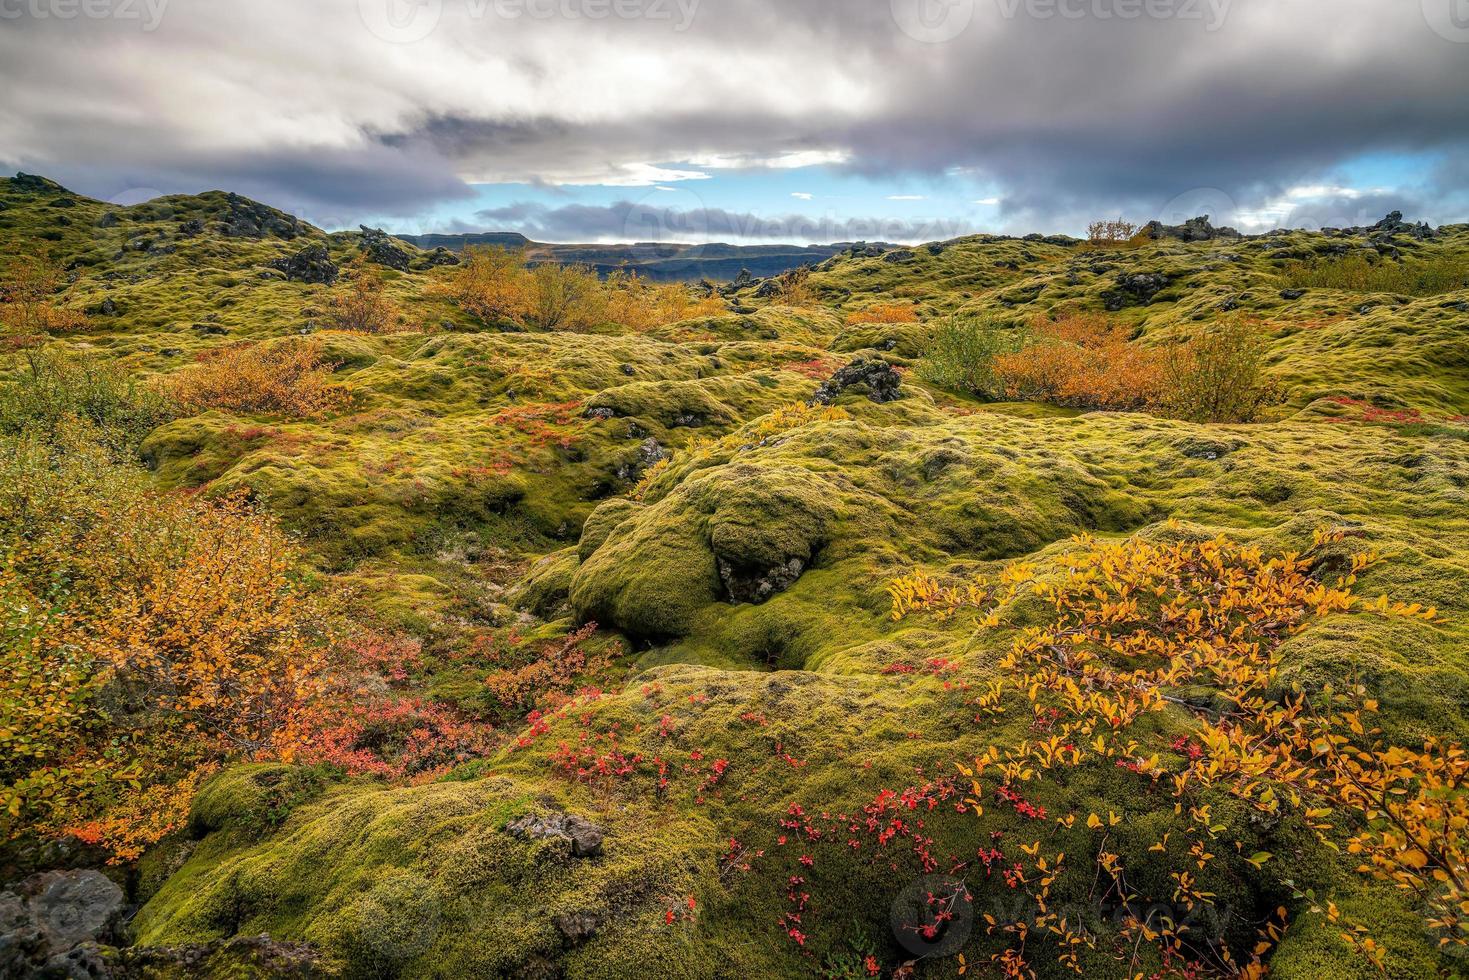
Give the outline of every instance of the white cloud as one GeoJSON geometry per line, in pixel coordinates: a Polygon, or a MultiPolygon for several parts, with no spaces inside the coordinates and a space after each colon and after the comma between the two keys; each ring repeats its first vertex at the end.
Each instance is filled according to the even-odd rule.
{"type": "Polygon", "coordinates": [[[813,200],[815,194],[804,192],[792,192],[790,197],[805,201],[813,200]]]}
{"type": "Polygon", "coordinates": [[[719,154],[694,156],[685,161],[691,165],[713,169],[797,169],[815,166],[840,165],[851,160],[851,151],[843,149],[821,149],[788,152],[764,156],[756,154],[719,154]]]}
{"type": "Polygon", "coordinates": [[[889,195],[886,200],[893,201],[921,201],[927,198],[923,195],[889,195]]]}
{"type": "Polygon", "coordinates": [[[1000,204],[1002,199],[997,196],[974,200],[972,204],[987,206],[994,206],[1000,204]]]}

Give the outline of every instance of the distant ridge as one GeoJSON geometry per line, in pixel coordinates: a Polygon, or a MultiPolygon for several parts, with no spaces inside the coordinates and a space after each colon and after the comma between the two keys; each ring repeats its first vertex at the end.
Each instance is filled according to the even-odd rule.
{"type": "Polygon", "coordinates": [[[532,260],[588,264],[604,275],[619,269],[634,271],[647,278],[662,281],[733,280],[744,270],[758,278],[774,276],[804,265],[813,265],[857,248],[874,255],[900,247],[887,243],[835,243],[827,245],[733,245],[720,242],[694,245],[661,243],[599,244],[555,244],[534,242],[518,232],[487,232],[464,234],[394,235],[400,240],[430,251],[440,247],[456,252],[475,245],[526,249],[532,260]]]}

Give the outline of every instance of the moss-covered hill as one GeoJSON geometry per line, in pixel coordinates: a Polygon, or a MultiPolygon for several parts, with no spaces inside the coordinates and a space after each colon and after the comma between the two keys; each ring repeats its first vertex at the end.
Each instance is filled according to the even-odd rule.
{"type": "MultiPolygon", "coordinates": [[[[318,330],[330,286],[294,280],[271,264],[320,243],[335,264],[386,246],[374,236],[325,233],[239,197],[215,193],[112,208],[32,177],[0,182],[0,249],[46,248],[75,271],[68,301],[90,313],[89,326],[58,341],[163,378],[219,345],[316,333],[352,402],[322,419],[243,416],[217,410],[166,422],[143,441],[142,457],[163,488],[247,489],[304,538],[322,569],[354,588],[363,616],[449,652],[468,634],[506,629],[552,638],[590,620],[625,640],[612,682],[542,715],[498,721],[496,748],[427,785],[398,785],[273,765],[230,768],[198,797],[191,830],[143,859],[135,935],[159,945],[261,933],[318,944],[329,968],[360,976],[863,976],[913,965],[917,976],[987,975],[1014,936],[985,928],[1014,895],[975,855],[1035,839],[1093,861],[1096,838],[994,803],[980,820],[947,804],[922,812],[936,867],[822,824],[857,824],[879,794],[944,782],[959,764],[1037,732],[1027,710],[984,721],[974,706],[1021,627],[1048,622],[1045,604],[1017,598],[995,630],[931,616],[893,620],[888,582],[915,570],[956,577],[1035,563],[1044,577],[1080,534],[1174,542],[1224,534],[1273,554],[1310,552],[1322,578],[1345,571],[1355,551],[1378,552],[1356,591],[1438,608],[1437,621],[1339,612],[1310,620],[1278,648],[1278,691],[1368,688],[1386,738],[1408,745],[1469,735],[1469,288],[1393,294],[1300,284],[1298,261],[1365,254],[1408,267],[1469,260],[1469,226],[1432,235],[1284,232],[1250,239],[1158,240],[1098,252],[1070,239],[968,238],[874,256],[837,256],[810,274],[811,303],[793,309],[760,282],[729,293],[729,313],[645,331],[525,332],[475,320],[434,289],[453,266],[400,242],[387,287],[406,313],[401,332],[367,335],[318,330]],[[800,407],[835,370],[860,355],[912,368],[937,317],[972,310],[1018,323],[1064,305],[1109,312],[1151,344],[1238,310],[1270,324],[1269,368],[1286,396],[1267,422],[1231,427],[971,400],[933,389],[905,370],[898,400],[876,403],[856,386],[826,410],[800,407]],[[904,904],[946,872],[967,879],[974,901],[955,943],[924,945],[903,929],[904,904]],[[915,322],[860,322],[864,308],[912,304],[915,322]],[[598,777],[593,757],[637,758],[626,772],[598,777]],[[596,825],[601,845],[584,847],[573,816],[596,825]]],[[[1327,912],[1369,927],[1391,977],[1454,976],[1464,961],[1438,951],[1417,894],[1357,873],[1291,814],[1266,820],[1217,787],[1201,795],[1218,817],[1218,850],[1271,855],[1259,868],[1224,863],[1201,872],[1220,919],[1194,926],[1248,952],[1255,930],[1281,905],[1291,923],[1268,956],[1274,976],[1378,975],[1327,912]]],[[[1051,814],[1119,814],[1113,849],[1135,858],[1135,894],[1177,917],[1178,892],[1154,846],[1184,821],[1172,798],[1112,765],[1079,768],[1036,792],[1051,814]]],[[[1165,972],[1182,964],[1117,958],[1115,909],[1067,879],[1056,898],[1094,933],[1078,964],[1087,977],[1165,972]]],[[[446,653],[416,679],[428,696],[473,713],[483,678],[446,653]]],[[[1145,756],[1189,736],[1200,700],[1180,699],[1147,718],[1145,756]]],[[[1040,936],[1030,965],[1044,976],[1069,975],[1040,936]]]]}

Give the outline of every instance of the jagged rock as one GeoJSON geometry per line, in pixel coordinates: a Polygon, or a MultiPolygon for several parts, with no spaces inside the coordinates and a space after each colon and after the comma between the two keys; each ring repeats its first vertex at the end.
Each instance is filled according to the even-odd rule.
{"type": "Polygon", "coordinates": [[[115,301],[110,297],[105,297],[102,301],[91,308],[88,312],[94,315],[105,316],[117,316],[119,308],[115,301]]]}
{"type": "Polygon", "coordinates": [[[225,198],[229,208],[224,216],[221,231],[225,236],[259,238],[271,235],[289,240],[303,234],[305,230],[298,218],[230,192],[225,198]]]}
{"type": "Polygon", "coordinates": [[[631,377],[635,375],[636,371],[633,365],[626,363],[619,365],[619,370],[623,375],[631,377]]]}
{"type": "Polygon", "coordinates": [[[917,257],[915,253],[908,249],[899,249],[886,252],[882,256],[882,261],[897,264],[905,264],[916,261],[917,257]]]}
{"type": "Polygon", "coordinates": [[[318,244],[309,245],[290,257],[274,259],[267,263],[270,268],[284,273],[287,279],[304,282],[331,285],[338,279],[339,267],[331,261],[326,245],[318,244]]]}
{"type": "Polygon", "coordinates": [[[606,420],[615,417],[615,413],[612,408],[604,407],[589,407],[584,414],[586,418],[593,420],[606,420]]]}
{"type": "Polygon", "coordinates": [[[1145,306],[1150,304],[1154,296],[1169,284],[1170,276],[1166,273],[1124,273],[1119,274],[1116,279],[1116,288],[1102,294],[1105,309],[1114,312],[1133,305],[1145,306]]]}
{"type": "Polygon", "coordinates": [[[1436,237],[1436,233],[1426,222],[1412,223],[1403,221],[1402,211],[1393,211],[1366,230],[1368,237],[1383,238],[1401,234],[1420,240],[1436,237]]]}
{"type": "Polygon", "coordinates": [[[782,290],[779,281],[773,278],[764,280],[756,290],[754,296],[761,299],[774,297],[780,294],[782,290]]]}
{"type": "Polygon", "coordinates": [[[162,976],[243,976],[279,978],[283,980],[312,980],[332,974],[322,967],[320,953],[311,944],[275,940],[266,934],[167,947],[135,947],[114,951],[100,951],[109,954],[104,960],[110,960],[111,972],[103,975],[120,980],[150,980],[162,976]]]}
{"type": "Polygon", "coordinates": [[[424,258],[425,266],[430,267],[460,265],[460,258],[443,246],[438,246],[424,258]]]}
{"type": "Polygon", "coordinates": [[[634,482],[649,468],[661,461],[672,457],[672,453],[667,450],[651,436],[644,439],[633,458],[620,465],[616,471],[618,478],[625,481],[634,482]]]}
{"type": "Polygon", "coordinates": [[[204,230],[204,221],[200,218],[196,218],[183,222],[178,229],[178,234],[183,237],[192,237],[202,233],[204,230]]]}
{"type": "Polygon", "coordinates": [[[751,285],[755,282],[755,277],[748,269],[742,268],[735,278],[725,286],[720,289],[721,294],[727,296],[733,295],[734,293],[751,285]]]}
{"type": "Polygon", "coordinates": [[[103,214],[96,223],[96,227],[101,228],[109,228],[114,227],[119,224],[120,219],[116,213],[110,211],[103,214]]]}
{"type": "Polygon", "coordinates": [[[0,976],[29,976],[55,965],[58,976],[71,976],[66,955],[78,947],[111,936],[124,911],[125,899],[121,888],[96,870],[50,871],[32,876],[0,894],[0,976]]]}
{"type": "Polygon", "coordinates": [[[1185,220],[1182,225],[1168,226],[1156,220],[1150,221],[1141,231],[1151,240],[1175,239],[1183,241],[1205,241],[1220,238],[1241,238],[1241,233],[1236,229],[1228,226],[1216,228],[1210,223],[1210,216],[1204,215],[1185,220]]]}
{"type": "Polygon", "coordinates": [[[569,842],[571,855],[580,858],[596,857],[602,853],[604,836],[603,831],[593,823],[582,817],[561,812],[553,812],[546,815],[526,815],[510,822],[505,829],[510,833],[524,839],[560,839],[569,842]]]}
{"type": "Polygon", "coordinates": [[[830,379],[823,383],[809,401],[809,405],[829,405],[849,388],[857,388],[864,391],[868,398],[876,403],[884,403],[903,397],[900,389],[901,377],[889,362],[882,360],[859,357],[835,372],[830,379]]]}
{"type": "Polygon", "coordinates": [[[793,557],[772,568],[753,572],[737,568],[724,558],[719,558],[717,562],[720,578],[732,603],[749,603],[758,604],[787,589],[796,581],[804,570],[805,564],[799,557],[793,557]]]}
{"type": "Polygon", "coordinates": [[[11,183],[12,189],[28,192],[58,191],[63,190],[59,185],[41,176],[17,172],[11,183]]]}
{"type": "Polygon", "coordinates": [[[1279,294],[1282,299],[1289,300],[1294,300],[1299,298],[1305,294],[1306,290],[1293,288],[1282,289],[1279,294]]]}
{"type": "Polygon", "coordinates": [[[877,257],[882,255],[886,251],[881,245],[863,242],[857,242],[849,249],[849,253],[852,257],[865,258],[877,257]]]}
{"type": "Polygon", "coordinates": [[[359,224],[362,238],[361,243],[362,250],[370,262],[400,271],[407,271],[410,260],[409,253],[394,243],[385,231],[359,224]]]}

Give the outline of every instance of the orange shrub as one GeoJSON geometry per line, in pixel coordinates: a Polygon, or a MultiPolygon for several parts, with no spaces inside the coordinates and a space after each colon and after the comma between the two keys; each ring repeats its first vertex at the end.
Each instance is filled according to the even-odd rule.
{"type": "Polygon", "coordinates": [[[847,316],[847,324],[876,323],[916,323],[919,319],[915,306],[900,304],[881,304],[853,312],[847,316]]]}
{"type": "Polygon", "coordinates": [[[0,453],[0,526],[8,528],[0,574],[0,840],[30,833],[72,833],[128,859],[183,822],[197,780],[230,758],[289,758],[299,744],[302,723],[330,671],[329,614],[300,573],[301,554],[273,520],[236,497],[221,502],[152,492],[130,468],[115,463],[103,448],[77,441],[60,461],[40,442],[21,440],[0,453]]]}
{"type": "Polygon", "coordinates": [[[400,330],[398,305],[386,293],[383,275],[377,268],[358,261],[350,268],[346,278],[334,291],[331,297],[328,317],[334,329],[366,333],[388,333],[400,330]]]}
{"type": "Polygon", "coordinates": [[[217,409],[243,413],[277,414],[304,417],[319,416],[343,407],[348,401],[345,391],[330,381],[332,365],[323,361],[324,346],[320,340],[291,338],[280,342],[256,344],[240,343],[205,353],[199,362],[165,381],[165,392],[189,412],[217,409]]]}
{"type": "Polygon", "coordinates": [[[723,315],[728,311],[724,302],[715,295],[696,298],[687,285],[680,283],[652,284],[635,273],[618,272],[609,277],[605,285],[608,293],[607,318],[611,321],[640,332],[682,320],[723,315]]]}
{"type": "Polygon", "coordinates": [[[57,305],[56,298],[66,284],[65,270],[47,256],[21,255],[11,258],[0,280],[0,325],[12,344],[25,344],[46,334],[78,329],[86,325],[86,317],[77,311],[57,305]]]}
{"type": "Polygon", "coordinates": [[[1070,407],[1115,410],[1136,410],[1156,403],[1163,389],[1164,359],[1155,351],[1130,343],[1126,331],[1099,314],[1070,314],[1057,321],[1040,320],[1031,325],[1035,342],[1017,352],[996,356],[992,370],[1009,398],[1047,402],[1070,407]]]}

